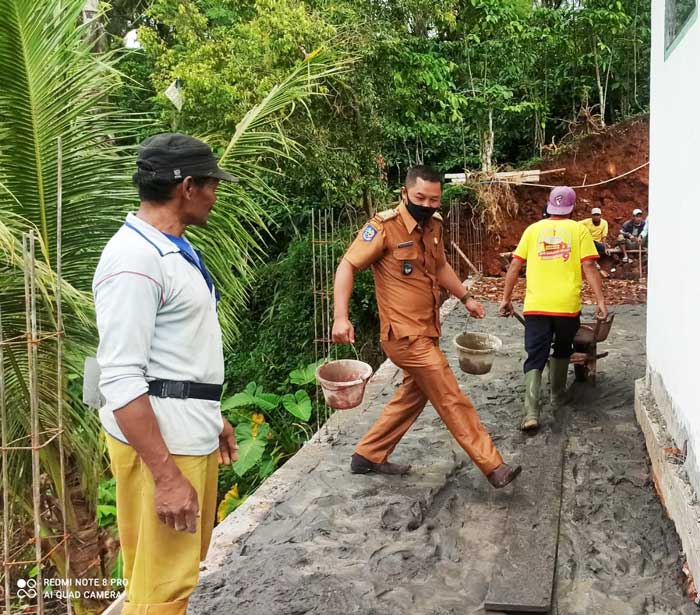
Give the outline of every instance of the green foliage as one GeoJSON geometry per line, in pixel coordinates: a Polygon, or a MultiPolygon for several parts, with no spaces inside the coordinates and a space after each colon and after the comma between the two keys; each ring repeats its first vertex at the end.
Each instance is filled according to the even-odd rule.
{"type": "Polygon", "coordinates": [[[299,390],[292,394],[287,394],[282,397],[282,403],[284,407],[289,413],[303,421],[307,421],[310,419],[312,410],[312,402],[307,392],[303,390],[299,390]]]}
{"type": "MultiPolygon", "coordinates": [[[[300,363],[309,364],[319,359],[315,353],[314,301],[311,274],[313,266],[311,238],[307,236],[291,242],[286,252],[258,269],[255,282],[251,289],[247,314],[240,324],[240,333],[233,350],[226,358],[227,380],[235,390],[252,381],[263,384],[268,390],[285,381],[291,369],[300,363]]],[[[351,313],[357,336],[356,346],[368,362],[376,365],[381,353],[378,344],[378,317],[371,272],[367,271],[357,275],[351,302],[351,313]]],[[[347,232],[338,238],[333,252],[339,256],[349,243],[351,235],[347,232]]],[[[312,372],[316,369],[309,366],[306,381],[313,382],[312,372]]],[[[354,357],[349,347],[338,351],[354,357]]],[[[301,378],[300,374],[293,372],[293,379],[301,378]]]]}
{"type": "Polygon", "coordinates": [[[222,402],[222,412],[234,427],[238,446],[238,460],[230,467],[224,467],[219,474],[220,493],[224,493],[218,515],[220,520],[240,505],[249,494],[282,463],[297,451],[312,433],[311,423],[315,420],[317,425],[324,408],[313,401],[312,397],[316,392],[315,370],[319,363],[315,362],[293,370],[279,387],[281,394],[266,392],[263,387],[253,382],[247,384],[243,390],[227,397],[222,402]]]}
{"type": "Polygon", "coordinates": [[[260,425],[254,423],[242,422],[236,426],[235,433],[239,448],[237,461],[233,465],[234,471],[241,477],[260,461],[265,450],[269,433],[269,425],[263,423],[260,425]]]}
{"type": "MultiPolygon", "coordinates": [[[[290,132],[306,149],[306,166],[289,170],[277,183],[292,210],[313,205],[362,208],[369,215],[390,195],[388,189],[412,163],[428,162],[445,169],[484,165],[487,146],[493,145],[493,161],[528,159],[552,138],[564,137],[581,106],[609,121],[647,109],[650,32],[650,0],[585,0],[581,2],[530,2],[526,0],[411,0],[378,4],[370,0],[262,0],[242,2],[201,0],[155,1],[140,35],[152,66],[152,86],[159,94],[176,76],[184,81],[186,108],[179,116],[158,93],[157,102],[166,121],[177,121],[179,127],[198,132],[217,131],[236,122],[243,108],[258,100],[298,60],[326,41],[356,59],[353,71],[329,89],[330,99],[309,104],[313,119],[299,116],[290,123],[290,132]]],[[[272,207],[275,220],[286,218],[286,210],[272,207]]]]}
{"type": "Polygon", "coordinates": [[[323,364],[324,359],[321,359],[316,362],[310,364],[303,368],[294,370],[290,374],[290,383],[300,386],[304,386],[316,382],[316,371],[319,366],[323,364]]]}
{"type": "Polygon", "coordinates": [[[117,521],[116,516],[117,512],[116,505],[116,482],[114,478],[110,478],[101,480],[98,489],[97,522],[100,527],[115,527],[117,521]]]}
{"type": "Polygon", "coordinates": [[[236,394],[222,402],[222,410],[226,410],[243,407],[251,407],[268,411],[274,409],[279,403],[279,396],[268,393],[264,393],[262,387],[257,386],[255,382],[251,382],[246,387],[244,391],[236,394]]]}
{"type": "Polygon", "coordinates": [[[247,498],[246,496],[240,497],[237,483],[235,483],[222,499],[218,507],[217,514],[217,520],[220,522],[224,520],[227,516],[242,504],[247,498]]]}

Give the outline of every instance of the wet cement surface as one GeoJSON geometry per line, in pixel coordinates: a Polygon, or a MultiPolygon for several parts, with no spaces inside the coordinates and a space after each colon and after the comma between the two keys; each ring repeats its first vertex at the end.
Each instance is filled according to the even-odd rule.
{"type": "MultiPolygon", "coordinates": [[[[231,552],[222,569],[205,577],[190,603],[189,614],[286,615],[436,615],[485,613],[483,606],[517,484],[500,491],[494,490],[455,443],[430,406],[395,450],[392,461],[414,464],[413,473],[406,477],[358,476],[348,473],[349,460],[355,443],[369,426],[395,389],[387,384],[371,407],[331,440],[319,463],[297,481],[264,521],[231,552]]],[[[598,387],[577,386],[577,399],[569,414],[559,548],[552,613],[559,615],[595,614],[618,615],[665,615],[697,612],[682,592],[680,543],[653,490],[643,440],[634,418],[634,379],[644,376],[644,306],[615,306],[617,317],[609,340],[603,346],[611,355],[599,362],[598,387]]],[[[464,390],[470,395],[505,459],[516,463],[525,450],[546,446],[551,436],[551,406],[544,405],[545,426],[537,436],[525,436],[518,431],[522,394],[522,327],[514,320],[498,319],[491,304],[485,322],[470,321],[462,308],[454,309],[444,323],[442,345],[464,390]],[[451,339],[466,329],[497,334],[504,342],[492,372],[482,377],[460,373],[451,339]]],[[[535,468],[525,468],[519,480],[526,481],[535,468]]]]}

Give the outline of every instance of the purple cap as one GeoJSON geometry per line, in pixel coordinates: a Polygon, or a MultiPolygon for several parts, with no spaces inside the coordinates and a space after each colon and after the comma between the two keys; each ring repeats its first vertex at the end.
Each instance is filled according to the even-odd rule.
{"type": "Polygon", "coordinates": [[[547,213],[551,215],[567,215],[572,212],[576,203],[576,194],[574,190],[567,186],[561,186],[553,189],[550,194],[547,207],[547,213]]]}

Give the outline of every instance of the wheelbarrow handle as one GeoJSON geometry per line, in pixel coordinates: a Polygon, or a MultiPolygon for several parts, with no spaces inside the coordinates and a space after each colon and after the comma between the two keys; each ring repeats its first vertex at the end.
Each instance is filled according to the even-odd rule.
{"type": "Polygon", "coordinates": [[[524,327],[525,325],[525,320],[523,316],[519,313],[517,311],[513,310],[512,314],[524,327]]]}

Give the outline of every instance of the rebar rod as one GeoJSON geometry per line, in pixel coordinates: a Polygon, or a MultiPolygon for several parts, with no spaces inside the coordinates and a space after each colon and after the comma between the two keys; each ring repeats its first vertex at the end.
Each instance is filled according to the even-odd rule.
{"type": "Polygon", "coordinates": [[[10,615],[11,611],[10,582],[10,498],[7,445],[7,422],[5,396],[4,361],[2,309],[0,305],[0,425],[2,452],[2,480],[3,492],[2,496],[3,508],[3,564],[5,595],[5,615],[10,615]]]}
{"type": "MultiPolygon", "coordinates": [[[[64,571],[65,587],[69,588],[70,570],[70,552],[68,536],[67,514],[68,514],[65,474],[65,453],[63,439],[64,428],[63,421],[63,376],[64,330],[62,308],[62,167],[62,140],[59,135],[57,142],[57,219],[56,242],[56,320],[58,333],[56,344],[56,352],[57,366],[56,370],[57,390],[57,414],[60,484],[64,554],[65,567],[64,571]]],[[[72,615],[72,599],[66,598],[67,615],[72,615]]]]}
{"type": "MultiPolygon", "coordinates": [[[[318,340],[319,336],[318,329],[317,290],[316,252],[316,218],[314,208],[311,211],[311,230],[312,254],[313,297],[314,331],[314,352],[315,364],[319,359],[319,354],[318,350],[319,346],[318,340]]],[[[319,404],[319,392],[317,386],[315,391],[316,403],[316,432],[318,433],[320,429],[320,414],[318,410],[319,404]]]]}
{"type": "MultiPolygon", "coordinates": [[[[329,209],[324,210],[324,224],[323,233],[324,247],[323,266],[324,272],[323,289],[327,290],[328,286],[329,272],[328,237],[328,227],[329,209]]],[[[325,320],[323,330],[323,336],[329,338],[330,322],[330,303],[326,295],[325,300],[325,320]]],[[[327,424],[328,426],[329,410],[325,404],[324,421],[326,428],[326,433],[328,433],[327,424]]],[[[324,346],[325,355],[330,357],[330,353],[331,345],[327,342],[324,346]]]]}

